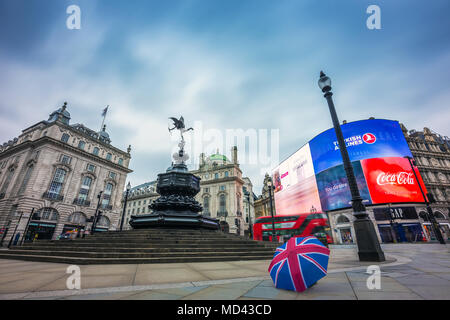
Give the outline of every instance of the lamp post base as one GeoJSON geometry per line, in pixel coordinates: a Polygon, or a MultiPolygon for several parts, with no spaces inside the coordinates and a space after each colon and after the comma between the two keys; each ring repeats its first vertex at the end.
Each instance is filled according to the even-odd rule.
{"type": "Polygon", "coordinates": [[[385,261],[385,257],[378,240],[373,224],[366,214],[366,218],[357,218],[354,222],[354,227],[356,235],[356,239],[358,248],[359,261],[376,262],[380,262],[385,261]]]}

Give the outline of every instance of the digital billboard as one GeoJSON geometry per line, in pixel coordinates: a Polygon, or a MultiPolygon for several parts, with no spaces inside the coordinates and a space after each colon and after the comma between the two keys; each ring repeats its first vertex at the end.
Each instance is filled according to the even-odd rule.
{"type": "MultiPolygon", "coordinates": [[[[412,155],[399,124],[396,120],[370,119],[346,123],[341,126],[347,149],[354,171],[361,197],[365,205],[387,203],[416,202],[424,202],[420,190],[408,160],[403,157],[412,155]]],[[[351,196],[334,128],[332,128],[318,135],[308,143],[273,170],[274,184],[276,188],[274,196],[277,215],[287,215],[320,211],[327,211],[351,207],[351,196]]],[[[424,190],[426,190],[418,170],[415,171],[424,190]]]]}
{"type": "Polygon", "coordinates": [[[274,194],[276,211],[287,215],[305,212],[318,211],[322,211],[318,191],[309,145],[307,144],[278,166],[273,173],[273,178],[275,189],[274,194]]]}

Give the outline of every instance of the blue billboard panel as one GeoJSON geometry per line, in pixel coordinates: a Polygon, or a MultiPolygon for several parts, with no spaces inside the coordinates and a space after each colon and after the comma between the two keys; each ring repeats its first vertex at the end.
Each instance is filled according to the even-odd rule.
{"type": "MultiPolygon", "coordinates": [[[[354,161],[373,158],[396,157],[412,156],[408,145],[398,122],[396,121],[379,119],[357,121],[341,125],[342,132],[346,143],[348,153],[351,161],[354,161]]],[[[342,164],[342,158],[334,129],[334,127],[320,134],[309,142],[315,173],[317,174],[325,170],[342,164]]]]}
{"type": "MultiPolygon", "coordinates": [[[[348,184],[344,167],[343,164],[335,167],[325,170],[316,175],[317,185],[322,208],[322,210],[327,211],[349,207],[351,207],[351,201],[352,197],[348,184]]],[[[372,204],[369,191],[360,161],[354,161],[352,164],[359,191],[365,205],[372,204]]]]}

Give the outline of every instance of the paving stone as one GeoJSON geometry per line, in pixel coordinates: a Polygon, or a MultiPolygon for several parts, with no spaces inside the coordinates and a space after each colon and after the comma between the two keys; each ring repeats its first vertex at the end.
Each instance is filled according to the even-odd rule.
{"type": "Polygon", "coordinates": [[[299,293],[292,291],[278,289],[272,286],[273,287],[265,286],[257,286],[246,293],[242,296],[247,297],[253,298],[260,299],[258,298],[275,299],[287,300],[296,299],[299,293]]]}

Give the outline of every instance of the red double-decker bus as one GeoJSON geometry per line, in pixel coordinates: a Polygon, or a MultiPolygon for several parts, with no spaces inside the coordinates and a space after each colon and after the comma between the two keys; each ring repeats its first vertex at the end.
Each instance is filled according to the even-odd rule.
{"type": "Polygon", "coordinates": [[[256,220],[253,226],[253,239],[261,241],[272,241],[272,222],[274,219],[275,231],[277,237],[277,241],[286,241],[292,237],[303,237],[312,235],[318,238],[325,246],[332,243],[331,231],[328,222],[327,215],[323,213],[303,213],[305,214],[287,215],[277,215],[273,218],[270,216],[261,217],[256,220]]]}

